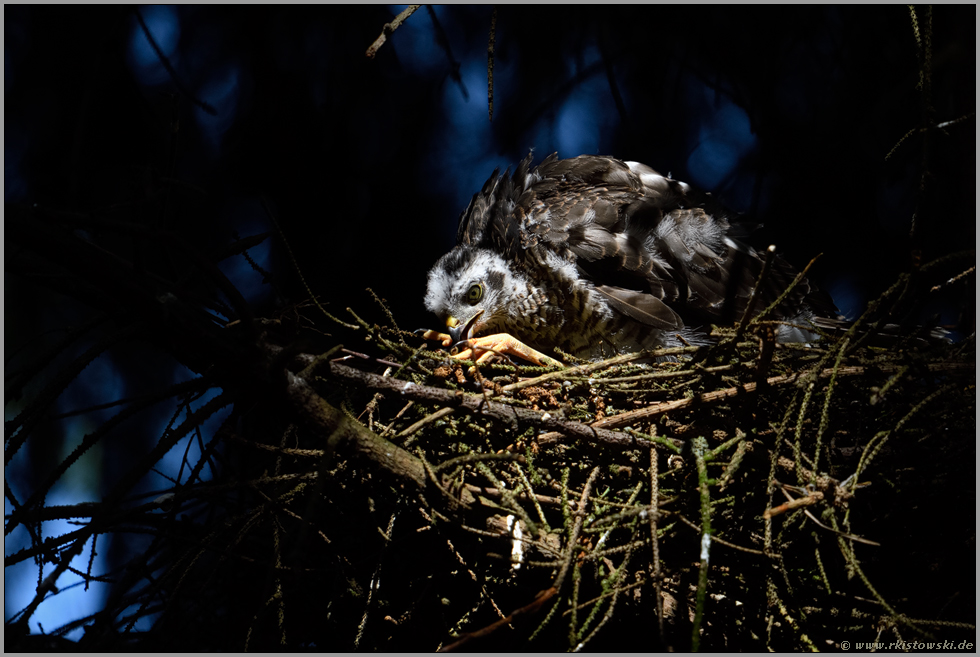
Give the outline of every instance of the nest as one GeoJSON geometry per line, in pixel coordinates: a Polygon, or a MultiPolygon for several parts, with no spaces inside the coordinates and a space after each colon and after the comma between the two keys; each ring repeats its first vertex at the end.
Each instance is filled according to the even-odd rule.
{"type": "Polygon", "coordinates": [[[715,345],[637,353],[551,371],[501,360],[485,366],[453,359],[395,327],[394,319],[374,326],[353,314],[364,348],[293,357],[303,368],[289,379],[290,399],[306,418],[317,418],[333,402],[346,416],[305,425],[328,439],[318,477],[330,479],[336,505],[355,491],[377,490],[380,469],[391,492],[381,550],[393,550],[408,535],[427,533],[424,552],[378,557],[378,593],[388,610],[365,611],[355,647],[364,646],[363,624],[376,624],[371,646],[436,647],[401,636],[400,625],[439,606],[446,630],[437,647],[490,649],[631,649],[639,639],[652,649],[840,649],[845,641],[900,642],[973,639],[972,600],[972,583],[957,575],[974,551],[975,374],[973,337],[955,345],[910,331],[886,336],[881,329],[914,282],[908,275],[895,284],[851,330],[810,345],[776,343],[774,322],[754,321],[735,329],[714,329],[715,345]],[[434,585],[439,595],[411,595],[434,585]]]}
{"type": "MultiPolygon", "coordinates": [[[[316,302],[287,308],[274,317],[254,317],[240,295],[228,293],[221,324],[196,297],[161,294],[137,281],[127,263],[76,238],[70,227],[90,216],[10,214],[7,235],[25,248],[10,251],[9,269],[105,312],[73,329],[33,366],[8,372],[8,397],[31,393],[8,424],[7,463],[24,447],[44,452],[51,434],[50,403],[100,352],[136,338],[150,349],[131,359],[151,366],[162,351],[200,375],[132,399],[107,402],[79,412],[124,405],[119,413],[96,426],[21,499],[8,489],[7,532],[28,530],[30,545],[5,557],[7,568],[28,560],[56,565],[52,574],[38,578],[37,598],[8,621],[10,646],[28,647],[27,622],[68,568],[88,584],[113,583],[100,611],[57,628],[55,636],[86,626],[79,648],[91,650],[449,649],[505,650],[766,649],[789,651],[857,647],[859,642],[908,647],[974,640],[975,468],[975,333],[955,344],[908,326],[914,302],[953,277],[972,253],[947,257],[904,275],[849,330],[808,345],[776,343],[775,325],[760,318],[714,332],[715,344],[630,354],[551,370],[501,360],[481,365],[456,359],[398,326],[379,298],[378,320],[325,318],[316,302]],[[103,500],[57,507],[46,500],[73,463],[97,446],[120,459],[104,474],[103,500]],[[179,444],[184,451],[181,472],[163,489],[145,491],[165,455],[179,444]],[[161,421],[141,414],[168,399],[177,410],[160,434],[146,428],[161,421]],[[91,572],[100,537],[110,537],[111,572],[91,572]],[[42,522],[73,518],[80,528],[57,537],[38,530],[42,522]],[[69,345],[83,336],[93,343],[76,358],[62,358],[69,345]],[[208,421],[221,408],[232,409],[216,429],[208,421]],[[89,549],[88,571],[69,565],[89,549]],[[142,433],[151,437],[145,448],[133,449],[142,433]]],[[[235,289],[174,236],[140,228],[139,237],[168,244],[226,290],[235,289]]],[[[257,238],[246,238],[230,249],[247,249],[257,238]]],[[[103,221],[105,230],[138,229],[103,221]]]]}

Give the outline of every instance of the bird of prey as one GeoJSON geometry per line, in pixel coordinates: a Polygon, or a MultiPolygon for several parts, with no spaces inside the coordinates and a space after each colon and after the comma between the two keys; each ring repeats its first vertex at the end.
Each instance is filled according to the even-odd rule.
{"type": "MultiPolygon", "coordinates": [[[[456,356],[484,361],[493,353],[512,354],[539,365],[558,364],[549,354],[556,348],[577,357],[593,359],[645,349],[708,342],[709,324],[733,324],[743,315],[766,259],[741,240],[749,229],[738,223],[711,197],[639,163],[588,155],[563,160],[552,154],[533,169],[530,153],[512,173],[495,171],[461,214],[456,246],[429,271],[425,306],[444,322],[449,334],[427,330],[426,337],[463,348],[456,356]]],[[[836,317],[836,310],[828,297],[803,279],[768,317],[783,321],[776,334],[780,341],[806,341],[814,338],[810,321],[818,317],[836,317]]],[[[752,308],[765,309],[788,287],[796,273],[782,258],[774,257],[752,308]]]]}

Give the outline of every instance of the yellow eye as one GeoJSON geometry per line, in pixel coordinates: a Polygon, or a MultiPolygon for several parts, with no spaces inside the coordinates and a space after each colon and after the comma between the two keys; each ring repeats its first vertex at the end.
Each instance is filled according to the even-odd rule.
{"type": "Polygon", "coordinates": [[[478,303],[481,299],[483,295],[483,290],[482,285],[478,284],[473,284],[468,290],[466,294],[466,300],[470,305],[474,305],[478,303]]]}

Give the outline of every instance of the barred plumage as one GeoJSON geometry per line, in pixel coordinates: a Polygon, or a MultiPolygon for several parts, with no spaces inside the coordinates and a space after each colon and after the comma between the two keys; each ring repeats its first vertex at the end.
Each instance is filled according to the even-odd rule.
{"type": "MultiPolygon", "coordinates": [[[[729,221],[729,215],[710,197],[639,163],[586,155],[560,161],[554,153],[532,170],[530,153],[512,174],[495,171],[461,216],[455,248],[440,259],[429,273],[426,307],[445,321],[453,341],[471,340],[496,333],[510,334],[536,350],[550,352],[556,347],[579,357],[596,358],[626,351],[677,344],[680,336],[692,343],[705,343],[707,323],[729,323],[741,316],[763,265],[762,256],[738,239],[747,232],[744,226],[729,221]]],[[[773,317],[803,324],[816,315],[835,316],[836,310],[831,301],[803,280],[777,310],[773,317]]],[[[786,262],[776,256],[755,308],[763,309],[783,291],[796,274],[786,262]]],[[[810,333],[781,326],[780,340],[810,340],[810,333]]]]}

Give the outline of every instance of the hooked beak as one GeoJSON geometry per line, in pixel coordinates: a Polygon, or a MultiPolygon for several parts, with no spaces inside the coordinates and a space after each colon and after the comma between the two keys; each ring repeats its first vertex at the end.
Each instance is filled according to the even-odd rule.
{"type": "Polygon", "coordinates": [[[473,315],[462,324],[454,317],[449,317],[446,322],[448,332],[454,343],[457,343],[469,339],[469,334],[476,320],[482,315],[484,311],[480,310],[473,315]]]}

